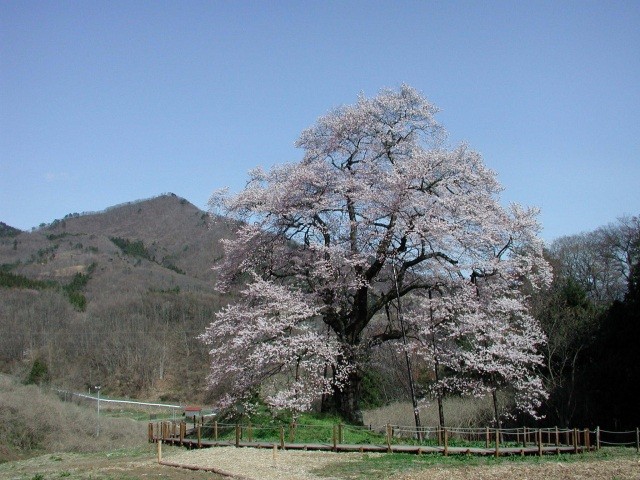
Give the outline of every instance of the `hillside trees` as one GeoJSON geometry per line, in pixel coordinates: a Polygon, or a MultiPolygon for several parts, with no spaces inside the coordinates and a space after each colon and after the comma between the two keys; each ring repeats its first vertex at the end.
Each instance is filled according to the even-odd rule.
{"type": "Polygon", "coordinates": [[[622,301],[615,300],[600,319],[596,333],[596,341],[590,345],[586,355],[587,359],[584,366],[585,390],[589,393],[584,406],[583,417],[606,428],[627,430],[636,427],[640,422],[640,416],[637,406],[637,386],[640,382],[640,351],[637,346],[640,335],[640,261],[633,266],[630,272],[628,291],[622,301]]]}
{"type": "Polygon", "coordinates": [[[640,257],[640,218],[636,216],[622,216],[615,222],[592,231],[558,238],[550,245],[550,254],[557,265],[555,269],[556,274],[563,278],[570,278],[582,288],[593,302],[602,307],[606,307],[615,300],[622,300],[627,289],[632,267],[640,257]]]}
{"type": "MultiPolygon", "coordinates": [[[[618,370],[630,371],[630,367],[623,363],[613,369],[612,360],[632,356],[637,349],[626,342],[630,337],[623,332],[633,329],[633,310],[628,307],[630,294],[633,290],[634,267],[640,260],[640,223],[637,216],[624,216],[609,224],[593,231],[559,238],[551,244],[548,254],[554,269],[554,280],[552,285],[534,298],[534,314],[540,321],[549,340],[544,348],[545,364],[544,371],[545,383],[550,393],[545,412],[550,422],[562,425],[571,425],[581,422],[589,423],[595,420],[594,412],[598,412],[601,426],[609,422],[598,403],[590,400],[599,395],[600,385],[594,386],[597,377],[604,379],[615,378],[618,370]],[[608,366],[608,373],[604,373],[599,366],[603,363],[608,366]]],[[[613,406],[619,403],[610,395],[601,405],[613,406]]],[[[617,413],[618,421],[625,416],[617,413]]],[[[614,391],[607,385],[606,390],[614,391]]]]}
{"type": "MultiPolygon", "coordinates": [[[[212,388],[234,376],[246,379],[233,394],[236,399],[255,391],[264,379],[281,372],[300,372],[297,365],[304,365],[317,394],[331,387],[336,410],[348,420],[359,421],[363,368],[375,346],[401,338],[401,331],[395,323],[374,322],[392,302],[418,292],[438,289],[447,292],[456,303],[455,291],[479,279],[498,278],[496,294],[518,299],[524,282],[535,288],[549,280],[549,272],[537,234],[536,210],[514,206],[505,210],[498,202],[500,186],[494,173],[484,166],[480,155],[465,145],[447,148],[444,129],[435,122],[436,108],[411,87],[403,86],[397,91],[383,90],[375,98],[360,97],[355,105],[336,108],[302,133],[296,144],[305,151],[301,161],[274,167],[270,172],[254,169],[245,189],[235,196],[220,191],[211,198],[211,210],[243,221],[235,241],[224,241],[225,257],[218,267],[220,289],[228,288],[237,280],[250,282],[238,304],[218,313],[202,338],[212,346],[212,388]],[[246,340],[249,353],[263,348],[265,357],[238,364],[220,353],[223,345],[236,345],[246,340]],[[264,327],[277,322],[279,330],[248,338],[247,331],[257,325],[264,327]],[[271,355],[285,341],[287,357],[271,355]],[[239,322],[235,332],[225,327],[235,317],[239,322]]],[[[289,399],[300,409],[300,382],[294,381],[281,386],[278,398],[289,399]]]]}

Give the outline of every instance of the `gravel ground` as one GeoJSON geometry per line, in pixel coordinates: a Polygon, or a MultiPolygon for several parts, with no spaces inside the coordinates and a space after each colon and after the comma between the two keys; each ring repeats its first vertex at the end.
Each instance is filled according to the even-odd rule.
{"type": "MultiPolygon", "coordinates": [[[[261,449],[225,447],[173,452],[162,460],[183,465],[214,468],[241,478],[257,480],[317,480],[324,479],[339,480],[335,477],[321,477],[312,473],[335,462],[356,462],[363,456],[358,453],[343,453],[292,451],[278,451],[274,454],[272,449],[261,449]]],[[[604,480],[640,480],[640,457],[619,459],[564,463],[550,461],[537,464],[506,464],[494,466],[442,467],[434,466],[419,470],[393,475],[393,479],[406,480],[435,480],[498,479],[503,480],[514,479],[523,480],[530,479],[541,480],[552,479],[571,480],[575,479],[604,480]]]]}
{"type": "Polygon", "coordinates": [[[233,447],[217,447],[198,450],[188,450],[162,458],[163,460],[184,465],[214,468],[240,477],[258,480],[328,480],[328,477],[318,477],[310,472],[335,462],[353,461],[361,458],[361,454],[324,452],[288,451],[278,450],[275,454],[272,449],[237,448],[233,447]]]}

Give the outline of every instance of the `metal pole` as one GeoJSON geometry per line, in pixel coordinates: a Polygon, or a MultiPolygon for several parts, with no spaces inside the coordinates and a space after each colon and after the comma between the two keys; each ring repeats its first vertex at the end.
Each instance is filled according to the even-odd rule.
{"type": "Polygon", "coordinates": [[[408,350],[407,344],[406,333],[401,309],[399,285],[395,262],[392,263],[397,299],[397,311],[398,319],[400,323],[404,350],[411,396],[414,413],[415,424],[417,432],[417,439],[422,442],[422,432],[419,411],[415,391],[414,382],[408,350]]]}
{"type": "Polygon", "coordinates": [[[100,392],[101,386],[99,385],[95,387],[97,391],[97,426],[96,437],[98,437],[100,432],[100,392]]]}

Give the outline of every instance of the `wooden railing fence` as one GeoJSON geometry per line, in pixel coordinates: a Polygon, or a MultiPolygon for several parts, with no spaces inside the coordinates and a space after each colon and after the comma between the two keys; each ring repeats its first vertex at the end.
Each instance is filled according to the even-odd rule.
{"type": "Polygon", "coordinates": [[[472,454],[487,455],[535,455],[588,452],[599,449],[604,445],[634,446],[640,454],[640,430],[620,432],[597,429],[541,428],[456,428],[422,427],[418,432],[417,428],[389,424],[375,428],[351,426],[340,423],[332,425],[307,425],[295,423],[275,425],[233,424],[198,419],[192,423],[167,421],[149,423],[149,441],[182,445],[193,448],[224,446],[314,450],[399,452],[410,453],[472,454]]]}

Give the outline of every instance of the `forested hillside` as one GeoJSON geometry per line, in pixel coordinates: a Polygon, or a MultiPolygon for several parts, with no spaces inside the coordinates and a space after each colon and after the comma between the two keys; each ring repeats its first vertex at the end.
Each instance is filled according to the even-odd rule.
{"type": "Polygon", "coordinates": [[[204,330],[212,315],[226,300],[213,292],[215,275],[211,268],[222,253],[217,240],[231,234],[230,223],[220,220],[216,221],[184,199],[168,194],[156,198],[119,205],[98,213],[71,214],[31,232],[21,232],[4,225],[0,239],[0,347],[0,367],[5,371],[35,376],[36,381],[46,380],[61,386],[80,388],[101,384],[110,393],[173,399],[200,398],[203,391],[202,377],[207,373],[206,350],[195,337],[204,330]]]}

